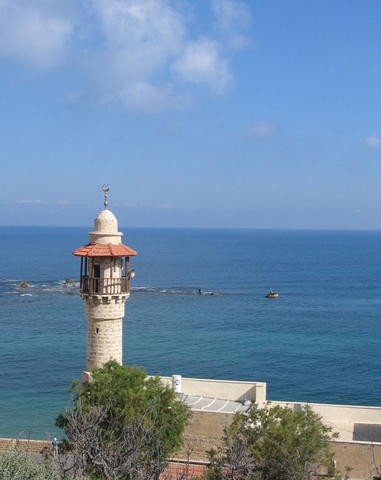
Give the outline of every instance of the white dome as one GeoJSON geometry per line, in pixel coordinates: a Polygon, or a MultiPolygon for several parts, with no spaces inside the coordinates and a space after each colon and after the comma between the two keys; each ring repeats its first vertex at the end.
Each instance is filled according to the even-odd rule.
{"type": "Polygon", "coordinates": [[[99,213],[94,222],[94,230],[90,234],[90,243],[93,244],[99,243],[100,244],[120,244],[121,242],[122,233],[118,231],[118,223],[116,218],[112,212],[108,209],[104,209],[99,213]]]}
{"type": "Polygon", "coordinates": [[[118,223],[116,218],[112,212],[108,209],[104,209],[99,213],[94,222],[94,232],[101,233],[118,233],[118,223]]]}

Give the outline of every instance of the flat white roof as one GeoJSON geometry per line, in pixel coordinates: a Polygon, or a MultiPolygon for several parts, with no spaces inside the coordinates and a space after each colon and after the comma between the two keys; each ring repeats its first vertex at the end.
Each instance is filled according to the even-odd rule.
{"type": "Polygon", "coordinates": [[[248,410],[251,406],[251,402],[244,402],[208,397],[197,395],[191,395],[179,394],[179,398],[187,405],[193,410],[198,411],[212,412],[219,413],[229,413],[244,412],[248,410]]]}

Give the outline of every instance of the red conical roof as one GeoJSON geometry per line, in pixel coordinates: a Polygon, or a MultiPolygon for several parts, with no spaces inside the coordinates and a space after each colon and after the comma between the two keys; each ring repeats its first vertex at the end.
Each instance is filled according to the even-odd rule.
{"type": "Polygon", "coordinates": [[[137,255],[137,252],[131,248],[123,244],[89,244],[79,248],[72,252],[74,256],[89,257],[128,257],[137,255]]]}

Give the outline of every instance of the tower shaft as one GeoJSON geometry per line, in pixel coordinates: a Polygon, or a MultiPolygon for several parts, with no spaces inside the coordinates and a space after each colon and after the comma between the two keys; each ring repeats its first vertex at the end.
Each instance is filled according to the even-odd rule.
{"type": "Polygon", "coordinates": [[[132,271],[129,270],[129,256],[135,256],[137,252],[121,243],[122,232],[118,232],[117,220],[111,211],[107,209],[107,204],[105,195],[105,208],[97,217],[94,222],[94,229],[90,234],[90,243],[74,251],[73,254],[81,257],[80,286],[80,292],[85,304],[85,313],[87,320],[87,356],[86,369],[83,373],[83,379],[87,380],[91,379],[91,370],[101,367],[112,358],[122,365],[123,343],[123,320],[125,313],[125,304],[130,295],[130,279],[132,271]]]}
{"type": "Polygon", "coordinates": [[[93,298],[86,299],[85,308],[85,312],[87,320],[87,371],[91,372],[95,368],[100,367],[112,358],[122,365],[123,335],[124,301],[119,298],[102,297],[101,299],[93,298]]]}

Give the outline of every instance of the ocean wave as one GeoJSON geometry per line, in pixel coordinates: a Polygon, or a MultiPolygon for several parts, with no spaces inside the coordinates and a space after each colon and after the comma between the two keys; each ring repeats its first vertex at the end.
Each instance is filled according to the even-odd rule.
{"type": "Polygon", "coordinates": [[[135,293],[159,293],[171,295],[202,295],[219,296],[223,296],[224,294],[223,292],[207,291],[200,291],[202,290],[192,288],[176,287],[165,288],[161,287],[135,286],[137,287],[131,287],[131,291],[135,293]]]}
{"type": "Polygon", "coordinates": [[[33,293],[57,293],[57,292],[73,294],[74,293],[79,293],[79,282],[70,280],[37,281],[8,279],[0,279],[0,294],[18,294],[21,296],[29,296],[33,293]]]}
{"type": "Polygon", "coordinates": [[[189,295],[194,293],[194,291],[189,289],[181,288],[172,288],[160,287],[138,286],[133,286],[132,288],[131,286],[131,291],[135,293],[144,293],[148,294],[153,293],[157,294],[158,293],[177,295],[189,295]]]}
{"type": "MultiPolygon", "coordinates": [[[[60,279],[51,281],[32,281],[9,279],[0,279],[0,294],[18,294],[21,296],[31,296],[32,292],[38,294],[48,293],[79,294],[80,281],[68,279],[64,280],[60,279]]],[[[201,291],[200,289],[188,287],[166,287],[144,286],[131,286],[131,292],[135,294],[153,294],[176,295],[199,295],[220,296],[225,295],[221,292],[207,291],[201,291]]]]}

